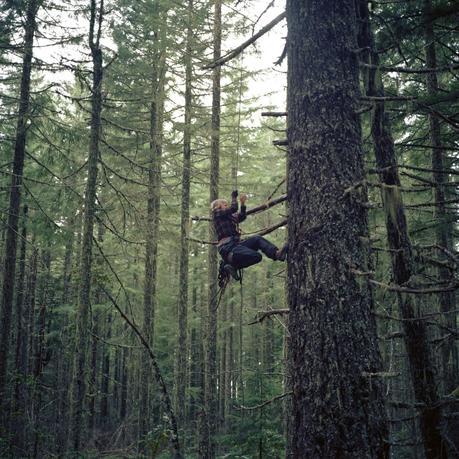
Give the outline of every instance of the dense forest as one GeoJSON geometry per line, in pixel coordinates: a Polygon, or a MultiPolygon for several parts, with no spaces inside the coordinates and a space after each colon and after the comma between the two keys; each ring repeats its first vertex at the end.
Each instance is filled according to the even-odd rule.
{"type": "Polygon", "coordinates": [[[0,458],[380,458],[447,459],[459,458],[458,253],[459,115],[459,3],[447,0],[265,0],[2,0],[0,7],[0,191],[1,195],[0,458]],[[219,198],[229,199],[234,190],[248,194],[246,221],[241,224],[242,238],[264,236],[278,247],[288,244],[287,262],[267,259],[239,272],[239,282],[222,271],[210,204],[219,198]]]}

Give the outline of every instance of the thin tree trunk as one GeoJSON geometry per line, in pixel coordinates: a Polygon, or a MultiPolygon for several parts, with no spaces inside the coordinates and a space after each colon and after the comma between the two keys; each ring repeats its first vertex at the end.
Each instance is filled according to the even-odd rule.
{"type": "MultiPolygon", "coordinates": [[[[103,352],[101,374],[101,388],[100,411],[100,425],[103,431],[107,431],[110,424],[109,413],[109,404],[108,402],[110,394],[110,378],[111,380],[110,371],[110,350],[108,344],[103,344],[103,352]]],[[[107,314],[106,325],[105,341],[110,342],[112,330],[112,318],[110,313],[107,314]]]]}
{"type": "Polygon", "coordinates": [[[356,57],[356,12],[353,0],[309,1],[287,0],[288,43],[288,182],[289,212],[288,223],[289,245],[288,277],[289,329],[291,337],[290,361],[293,382],[291,430],[289,436],[291,457],[319,458],[323,457],[388,458],[387,429],[383,395],[377,375],[381,369],[375,322],[371,309],[371,292],[367,282],[357,277],[352,268],[367,271],[366,250],[362,239],[368,235],[366,210],[355,197],[345,197],[345,191],[350,185],[362,182],[364,174],[360,124],[355,112],[359,106],[358,65],[356,57]]]}
{"type": "MultiPolygon", "coordinates": [[[[30,87],[32,64],[34,33],[36,29],[36,16],[42,0],[30,0],[27,5],[26,15],[24,44],[19,107],[13,160],[13,164],[8,211],[8,217],[4,255],[1,313],[0,360],[0,412],[6,413],[9,398],[6,389],[6,376],[10,342],[11,320],[15,282],[17,242],[21,194],[27,132],[27,123],[29,114],[30,94],[30,87]]],[[[3,427],[7,428],[7,420],[2,416],[0,420],[3,427]]]]}
{"type": "MultiPolygon", "coordinates": [[[[64,330],[68,328],[69,318],[66,314],[63,324],[63,330],[60,334],[61,345],[65,352],[61,352],[58,357],[59,361],[58,367],[57,386],[58,393],[57,412],[57,452],[59,457],[63,455],[67,447],[67,439],[69,424],[69,397],[68,388],[71,383],[71,376],[72,361],[68,356],[73,350],[73,341],[64,330]]],[[[76,289],[72,280],[72,273],[78,270],[80,261],[81,239],[81,212],[79,211],[69,221],[68,228],[69,236],[66,241],[64,262],[63,291],[62,300],[63,304],[71,303],[75,303],[76,289]]]]}
{"type": "MultiPolygon", "coordinates": [[[[420,422],[426,459],[447,458],[441,435],[441,413],[435,377],[434,358],[429,344],[427,327],[424,320],[419,315],[419,309],[412,294],[399,293],[397,297],[401,316],[404,319],[402,323],[416,402],[426,406],[421,411],[420,422]]],[[[394,143],[390,129],[388,116],[385,112],[384,102],[374,102],[371,124],[372,135],[375,147],[375,153],[378,170],[382,170],[378,176],[383,185],[382,197],[385,214],[388,243],[391,254],[392,269],[395,283],[399,285],[407,285],[415,273],[415,266],[411,243],[409,238],[398,173],[394,143]]],[[[366,56],[371,64],[379,66],[379,57],[375,51],[369,21],[368,3],[362,0],[360,7],[360,14],[362,26],[360,44],[370,50],[366,56]]],[[[384,96],[384,88],[379,74],[370,68],[367,85],[368,96],[384,96]]]]}
{"type": "Polygon", "coordinates": [[[35,342],[34,350],[33,377],[34,381],[33,386],[32,401],[31,406],[33,429],[33,458],[37,458],[39,454],[41,433],[40,431],[43,427],[41,421],[42,389],[40,381],[43,370],[45,357],[45,343],[46,321],[47,302],[49,301],[48,286],[50,279],[51,261],[49,249],[47,249],[42,256],[43,263],[45,270],[40,287],[38,323],[38,330],[35,342]]]}
{"type": "MultiPolygon", "coordinates": [[[[209,437],[206,440],[206,445],[203,457],[207,459],[213,459],[215,455],[215,444],[217,408],[217,383],[216,379],[217,365],[217,277],[218,265],[216,246],[210,246],[208,254],[208,316],[207,349],[206,388],[205,393],[206,401],[205,406],[209,437]]],[[[220,87],[221,73],[219,66],[212,70],[212,105],[211,138],[210,178],[209,203],[218,198],[219,170],[220,136],[221,91],[220,87]]],[[[219,59],[221,52],[221,0],[215,0],[214,9],[213,42],[213,60],[219,59]]],[[[212,221],[209,225],[209,240],[215,240],[216,236],[212,221]]]]}
{"type": "Polygon", "coordinates": [[[65,247],[64,265],[63,282],[63,295],[62,300],[63,304],[67,304],[71,297],[71,284],[72,266],[72,262],[74,246],[74,240],[76,221],[76,216],[72,215],[68,221],[67,230],[67,235],[65,247]]]}
{"type": "MultiPolygon", "coordinates": [[[[243,289],[242,284],[239,287],[239,299],[240,299],[238,319],[238,348],[239,352],[238,359],[238,396],[241,401],[242,405],[245,405],[245,392],[244,369],[244,351],[243,328],[243,289]]],[[[256,273],[254,273],[254,285],[258,284],[257,283],[256,273]]],[[[254,299],[256,307],[256,290],[254,289],[253,291],[255,299],[254,299]]],[[[244,419],[245,415],[244,411],[241,412],[241,418],[244,419]]]]}
{"type": "Polygon", "coordinates": [[[205,286],[204,282],[200,282],[200,303],[199,308],[201,320],[200,319],[199,340],[200,353],[199,372],[199,387],[200,385],[199,397],[197,401],[201,408],[197,415],[198,421],[198,442],[199,458],[205,458],[208,450],[209,434],[208,430],[209,426],[207,421],[206,406],[206,386],[207,382],[206,373],[207,356],[206,352],[207,346],[208,318],[206,315],[208,312],[208,304],[205,303],[206,300],[204,292],[205,286]]]}
{"type": "MultiPolygon", "coordinates": [[[[429,116],[430,130],[430,139],[432,147],[432,162],[434,189],[436,229],[436,243],[450,251],[454,251],[451,241],[452,228],[451,219],[444,203],[446,199],[446,185],[448,181],[448,175],[441,172],[444,168],[444,152],[442,148],[440,119],[430,112],[429,116]]],[[[442,350],[443,381],[446,393],[453,391],[459,385],[458,355],[454,335],[450,333],[450,337],[443,341],[442,350]]],[[[423,6],[426,66],[428,68],[436,68],[437,64],[434,27],[431,18],[432,0],[424,0],[423,6]]],[[[456,314],[450,312],[456,310],[456,292],[444,292],[439,294],[440,310],[445,314],[444,318],[445,326],[452,330],[457,331],[456,314]]],[[[426,73],[427,95],[433,97],[438,94],[438,81],[436,72],[426,73]]],[[[451,281],[451,272],[445,267],[438,268],[439,282],[447,283],[451,281]]],[[[446,260],[444,254],[440,251],[440,259],[446,260]]]]}
{"type": "MultiPolygon", "coordinates": [[[[163,122],[164,100],[165,70],[165,51],[164,47],[165,33],[164,28],[157,31],[157,37],[159,44],[156,50],[156,61],[152,77],[152,98],[150,106],[150,149],[148,185],[147,230],[145,260],[144,301],[143,312],[144,316],[143,333],[150,346],[154,348],[154,327],[156,303],[157,271],[157,260],[159,229],[161,181],[163,122]]],[[[150,427],[151,418],[150,414],[151,402],[149,395],[150,382],[152,371],[151,361],[142,362],[141,373],[139,424],[141,438],[147,433],[150,427]]]]}
{"type": "MultiPolygon", "coordinates": [[[[228,330],[228,358],[227,356],[228,364],[227,391],[228,393],[227,399],[230,406],[232,405],[232,401],[236,399],[235,391],[236,393],[235,386],[236,381],[235,374],[235,362],[234,339],[234,322],[235,320],[234,307],[231,307],[229,313],[229,321],[231,325],[228,330]]],[[[230,409],[230,407],[227,408],[230,409]]]]}
{"type": "MultiPolygon", "coordinates": [[[[274,368],[274,324],[272,320],[265,320],[264,323],[263,351],[263,368],[266,373],[273,372],[274,368]]],[[[270,269],[268,269],[266,278],[266,282],[267,290],[269,293],[268,300],[268,304],[272,307],[274,303],[273,286],[273,282],[272,273],[270,269]]]]}
{"type": "Polygon", "coordinates": [[[227,339],[228,309],[230,306],[225,301],[225,304],[221,305],[221,323],[224,331],[220,333],[221,337],[220,356],[220,366],[219,389],[219,424],[224,432],[226,429],[226,408],[227,404],[226,397],[226,389],[228,376],[227,371],[228,366],[227,359],[227,339]]]}
{"type": "Polygon", "coordinates": [[[89,434],[93,436],[96,423],[96,417],[97,381],[98,346],[99,328],[99,315],[97,312],[93,312],[92,319],[92,330],[91,353],[91,368],[89,382],[91,393],[89,397],[88,408],[88,426],[89,434]]]}
{"type": "Polygon", "coordinates": [[[181,209],[180,266],[179,289],[178,320],[179,324],[177,353],[176,410],[180,429],[184,426],[186,410],[185,403],[185,382],[187,378],[187,323],[188,313],[189,245],[188,237],[190,193],[191,147],[192,96],[192,41],[193,37],[192,24],[193,0],[188,0],[188,16],[187,39],[184,59],[185,67],[185,108],[184,131],[181,209]]]}
{"type": "MultiPolygon", "coordinates": [[[[30,265],[27,283],[28,283],[27,290],[27,307],[26,311],[27,317],[27,327],[28,331],[27,336],[27,349],[26,353],[27,369],[27,374],[32,376],[33,372],[34,339],[35,337],[35,311],[36,295],[37,273],[38,260],[39,256],[37,247],[33,247],[32,253],[30,259],[30,265]]],[[[34,244],[36,238],[33,238],[32,247],[34,244]]]]}
{"type": "MultiPolygon", "coordinates": [[[[196,423],[198,413],[198,409],[200,402],[200,398],[197,394],[200,389],[201,381],[200,375],[202,358],[201,351],[200,333],[197,325],[200,317],[200,310],[198,310],[198,292],[197,288],[198,282],[198,267],[196,263],[193,268],[192,275],[193,280],[192,287],[191,307],[192,311],[192,316],[190,342],[190,350],[189,354],[190,358],[190,393],[188,417],[187,416],[188,422],[192,424],[193,431],[198,433],[198,423],[196,423]]],[[[199,252],[195,250],[194,255],[196,258],[199,252]]]]}
{"type": "Polygon", "coordinates": [[[80,274],[80,286],[76,322],[74,355],[71,397],[71,447],[76,452],[80,451],[84,426],[84,409],[87,387],[86,388],[87,357],[89,341],[89,315],[91,296],[91,275],[92,261],[93,229],[95,216],[98,167],[99,155],[99,143],[101,124],[102,99],[103,61],[100,45],[100,37],[104,11],[104,0],[100,0],[98,13],[96,7],[96,0],[90,0],[90,16],[89,46],[91,51],[93,66],[93,77],[91,103],[92,101],[89,150],[88,159],[88,174],[85,193],[84,223],[81,253],[80,274]],[[98,28],[95,32],[96,19],[98,23],[98,28]]]}
{"type": "Polygon", "coordinates": [[[127,413],[127,406],[128,384],[128,372],[127,363],[129,355],[128,356],[129,352],[127,348],[123,348],[122,352],[121,373],[121,392],[120,409],[119,413],[120,421],[123,422],[126,417],[127,413]]]}
{"type": "Polygon", "coordinates": [[[20,251],[19,268],[16,302],[16,337],[15,360],[15,366],[17,373],[14,394],[13,413],[15,413],[11,431],[14,432],[14,444],[17,451],[24,452],[24,434],[25,412],[25,404],[24,404],[27,364],[26,366],[25,356],[27,340],[25,338],[27,334],[24,321],[24,300],[26,263],[27,241],[27,220],[28,208],[26,204],[23,209],[23,216],[20,251]]]}

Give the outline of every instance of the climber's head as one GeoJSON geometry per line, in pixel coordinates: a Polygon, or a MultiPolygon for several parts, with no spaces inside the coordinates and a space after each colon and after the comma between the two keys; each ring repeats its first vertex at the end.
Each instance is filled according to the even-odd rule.
{"type": "Polygon", "coordinates": [[[224,199],[215,199],[211,204],[211,210],[214,211],[220,209],[224,209],[228,208],[228,201],[224,199]]]}

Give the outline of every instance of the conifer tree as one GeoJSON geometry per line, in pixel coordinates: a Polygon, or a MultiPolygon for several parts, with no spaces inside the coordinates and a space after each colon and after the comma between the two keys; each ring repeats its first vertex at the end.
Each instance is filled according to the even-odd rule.
{"type": "Polygon", "coordinates": [[[356,56],[352,50],[356,49],[356,13],[353,1],[303,2],[292,0],[287,3],[288,43],[288,154],[289,238],[288,287],[290,346],[289,355],[292,374],[292,408],[289,438],[289,451],[292,457],[352,457],[388,458],[387,429],[381,386],[378,380],[381,364],[376,338],[376,327],[371,308],[371,292],[367,282],[359,278],[359,272],[367,272],[365,240],[368,236],[366,212],[356,196],[347,195],[345,190],[363,180],[363,163],[359,121],[355,113],[359,105],[358,68],[356,56]]]}

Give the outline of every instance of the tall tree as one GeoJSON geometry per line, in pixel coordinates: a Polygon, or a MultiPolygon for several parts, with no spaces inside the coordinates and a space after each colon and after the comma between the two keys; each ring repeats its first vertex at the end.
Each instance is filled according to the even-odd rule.
{"type": "MultiPolygon", "coordinates": [[[[384,98],[385,94],[381,76],[377,69],[379,65],[379,57],[375,49],[369,21],[368,3],[362,0],[359,9],[361,29],[359,45],[367,50],[364,55],[371,66],[366,79],[368,96],[377,98],[373,103],[371,122],[371,129],[375,150],[376,163],[378,167],[385,218],[388,243],[390,249],[393,277],[397,285],[402,286],[409,285],[416,273],[413,250],[409,236],[402,196],[400,178],[398,172],[394,141],[392,136],[389,117],[385,110],[384,98]]],[[[397,296],[403,327],[415,398],[422,405],[420,422],[426,458],[446,457],[446,450],[441,439],[441,414],[435,374],[434,356],[429,341],[429,336],[425,321],[419,314],[418,302],[412,293],[400,292],[397,296]]]]}
{"type": "MultiPolygon", "coordinates": [[[[154,33],[154,61],[152,65],[149,137],[148,186],[147,218],[145,258],[144,303],[143,313],[144,317],[143,330],[144,335],[152,348],[154,341],[154,323],[156,303],[157,274],[160,207],[163,124],[166,49],[165,38],[166,33],[165,25],[159,26],[160,20],[155,19],[157,23],[154,33]]],[[[150,415],[149,384],[152,368],[149,361],[141,367],[141,399],[139,416],[140,420],[140,435],[144,436],[148,432],[150,415]]],[[[159,18],[163,18],[167,15],[157,5],[156,12],[159,18]]]]}
{"type": "Polygon", "coordinates": [[[90,0],[89,47],[91,52],[93,68],[93,77],[91,89],[91,116],[89,150],[87,165],[88,173],[85,192],[83,228],[80,269],[80,285],[76,323],[71,397],[71,447],[76,451],[80,450],[83,433],[83,418],[85,405],[86,387],[87,354],[89,341],[89,316],[91,300],[91,279],[93,234],[96,206],[96,198],[101,122],[102,100],[103,64],[102,48],[101,50],[100,43],[104,13],[104,0],[100,0],[98,8],[95,0],[90,0]]]}
{"type": "Polygon", "coordinates": [[[18,118],[17,118],[15,142],[9,199],[8,214],[3,271],[1,314],[0,361],[0,411],[5,413],[8,398],[6,392],[6,380],[7,366],[10,342],[11,318],[15,281],[18,227],[21,199],[22,182],[27,134],[27,122],[29,118],[30,92],[34,36],[36,31],[36,21],[37,13],[43,0],[29,0],[26,4],[24,34],[22,70],[20,89],[18,118]]]}
{"type": "Polygon", "coordinates": [[[333,0],[328,2],[289,0],[287,4],[288,44],[288,185],[289,207],[288,227],[289,239],[288,287],[290,346],[290,363],[292,374],[292,419],[289,440],[291,457],[388,457],[387,429],[382,391],[378,380],[381,364],[377,343],[375,322],[371,309],[371,292],[367,282],[358,278],[357,271],[367,272],[365,239],[368,235],[365,209],[355,196],[346,195],[345,189],[364,180],[360,124],[356,114],[359,104],[358,65],[355,53],[357,32],[355,6],[352,0],[333,0]]]}
{"type": "MultiPolygon", "coordinates": [[[[205,407],[209,436],[206,442],[206,448],[202,453],[204,457],[211,459],[215,457],[215,436],[216,432],[218,403],[217,396],[217,306],[217,246],[210,245],[208,253],[208,316],[207,339],[207,360],[205,394],[206,405],[205,407]]],[[[221,92],[221,70],[218,65],[212,72],[212,102],[211,135],[210,178],[209,203],[218,198],[219,174],[221,92]]],[[[213,61],[217,60],[221,54],[222,20],[222,0],[215,0],[214,7],[213,38],[213,61]]],[[[209,225],[209,239],[214,240],[216,236],[212,221],[209,225]]]]}
{"type": "MultiPolygon", "coordinates": [[[[448,251],[453,250],[451,238],[452,230],[451,218],[448,212],[446,203],[448,176],[444,171],[449,165],[445,164],[441,133],[440,117],[432,111],[428,115],[430,127],[430,139],[432,150],[432,164],[434,189],[436,228],[436,243],[448,251]]],[[[458,353],[453,334],[442,344],[442,359],[445,389],[448,393],[455,389],[459,382],[458,353]]],[[[433,70],[438,66],[434,27],[434,21],[432,17],[433,4],[431,0],[423,0],[423,13],[426,67],[433,70]]],[[[440,309],[445,315],[446,326],[453,331],[457,331],[456,316],[453,312],[456,307],[456,292],[446,291],[439,294],[440,309]]],[[[435,98],[440,90],[436,71],[426,73],[427,96],[435,98]]],[[[451,274],[446,266],[438,267],[439,281],[445,285],[450,282],[451,274]]],[[[448,260],[441,251],[442,262],[448,260]]]]}
{"type": "Polygon", "coordinates": [[[189,223],[191,158],[192,102],[192,46],[193,32],[192,28],[193,10],[193,0],[188,0],[187,17],[187,30],[184,60],[185,70],[185,102],[183,148],[182,194],[181,201],[180,246],[179,300],[178,309],[178,320],[179,324],[177,353],[176,408],[179,425],[183,426],[185,419],[185,382],[187,378],[187,339],[188,305],[189,253],[188,230],[189,223]]]}

